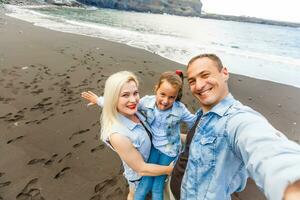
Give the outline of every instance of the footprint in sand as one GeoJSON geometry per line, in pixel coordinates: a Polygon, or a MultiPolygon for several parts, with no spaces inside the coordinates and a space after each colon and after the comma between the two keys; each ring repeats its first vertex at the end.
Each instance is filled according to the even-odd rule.
{"type": "Polygon", "coordinates": [[[27,124],[38,122],[38,120],[32,120],[34,121],[28,121],[24,123],[27,124]]]}
{"type": "Polygon", "coordinates": [[[0,183],[0,188],[6,187],[7,186],[11,184],[11,181],[7,181],[7,182],[0,183]]]}
{"type": "Polygon", "coordinates": [[[94,123],[93,122],[92,127],[93,127],[97,125],[99,125],[99,121],[98,121],[94,123]]]}
{"type": "Polygon", "coordinates": [[[66,114],[73,111],[73,109],[69,109],[69,110],[63,112],[62,114],[66,114]]]}
{"type": "Polygon", "coordinates": [[[62,177],[63,175],[64,177],[65,172],[71,169],[70,167],[67,167],[63,168],[60,172],[55,175],[54,179],[57,179],[62,177]]]}
{"type": "Polygon", "coordinates": [[[83,129],[85,130],[81,130],[73,133],[69,138],[70,141],[74,136],[83,134],[84,133],[90,131],[90,129],[83,129]]]}
{"type": "Polygon", "coordinates": [[[55,160],[55,158],[59,155],[57,154],[53,154],[51,158],[51,159],[48,160],[43,164],[47,166],[52,165],[52,164],[55,160]]]}
{"type": "Polygon", "coordinates": [[[24,116],[19,114],[17,114],[12,117],[13,118],[7,119],[6,117],[5,121],[10,122],[15,122],[19,121],[19,120],[24,118],[24,116]]]}
{"type": "Polygon", "coordinates": [[[116,176],[117,177],[110,178],[98,184],[94,187],[94,192],[95,192],[94,196],[91,197],[90,200],[107,199],[117,199],[124,193],[120,187],[119,188],[117,183],[118,181],[118,177],[116,176]],[[109,190],[109,194],[106,194],[108,193],[104,191],[106,190],[109,190]]]}
{"type": "Polygon", "coordinates": [[[69,153],[67,153],[64,157],[59,160],[58,159],[58,163],[61,163],[64,159],[71,158],[72,154],[70,151],[69,153]]]}
{"type": "Polygon", "coordinates": [[[15,142],[25,137],[23,136],[18,136],[18,137],[8,140],[7,143],[8,144],[15,142]]]}
{"type": "Polygon", "coordinates": [[[81,146],[81,145],[85,143],[85,141],[82,141],[73,145],[73,148],[77,148],[81,146]]]}
{"type": "Polygon", "coordinates": [[[53,98],[51,97],[45,97],[47,98],[43,98],[42,101],[43,102],[45,102],[53,98]]]}
{"type": "Polygon", "coordinates": [[[16,113],[20,114],[24,114],[24,110],[20,110],[16,113]]]}
{"type": "Polygon", "coordinates": [[[155,72],[153,71],[149,71],[148,74],[153,77],[155,74],[155,72]]]}
{"type": "Polygon", "coordinates": [[[40,88],[40,89],[29,92],[32,94],[37,95],[44,92],[44,90],[40,88]]]}
{"type": "Polygon", "coordinates": [[[32,86],[26,84],[23,86],[25,90],[26,89],[27,89],[31,87],[32,86]]]}
{"type": "Polygon", "coordinates": [[[5,115],[0,117],[0,119],[4,119],[9,118],[12,114],[13,113],[9,113],[5,115]]]}
{"type": "Polygon", "coordinates": [[[96,195],[95,195],[88,200],[101,200],[101,196],[102,195],[98,194],[96,195]]]}
{"type": "Polygon", "coordinates": [[[42,103],[46,101],[41,101],[43,102],[40,102],[32,107],[30,110],[32,111],[37,110],[44,110],[47,108],[44,108],[51,105],[54,103],[42,103]]]}
{"type": "Polygon", "coordinates": [[[102,80],[103,79],[98,79],[97,82],[98,85],[102,80]]]}
{"type": "Polygon", "coordinates": [[[90,150],[92,153],[99,150],[104,149],[105,145],[104,144],[100,144],[102,145],[99,145],[96,147],[90,150]]]}
{"type": "Polygon", "coordinates": [[[43,163],[44,164],[46,160],[45,158],[40,158],[42,159],[33,159],[28,162],[27,165],[34,165],[39,163],[43,163]]]}
{"type": "Polygon", "coordinates": [[[94,191],[95,193],[100,192],[105,188],[110,188],[116,185],[117,180],[116,177],[111,178],[107,179],[100,183],[95,186],[94,191]]]}
{"type": "Polygon", "coordinates": [[[35,179],[30,180],[25,186],[21,192],[16,196],[16,200],[24,200],[31,199],[44,200],[45,198],[41,195],[41,191],[37,186],[38,178],[33,178],[35,179]]]}

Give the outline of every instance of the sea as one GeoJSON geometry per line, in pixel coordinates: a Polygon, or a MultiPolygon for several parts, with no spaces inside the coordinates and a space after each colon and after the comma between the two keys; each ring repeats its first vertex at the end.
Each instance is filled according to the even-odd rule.
{"type": "Polygon", "coordinates": [[[33,23],[34,25],[58,31],[100,38],[115,42],[121,43],[148,51],[179,63],[186,65],[190,58],[202,53],[215,53],[222,59],[223,63],[229,70],[232,73],[289,85],[300,88],[300,28],[296,28],[280,26],[228,21],[209,19],[204,19],[197,17],[187,17],[164,14],[141,13],[98,8],[94,7],[79,8],[48,6],[29,6],[25,7],[6,5],[6,9],[10,11],[7,15],[33,23]]]}

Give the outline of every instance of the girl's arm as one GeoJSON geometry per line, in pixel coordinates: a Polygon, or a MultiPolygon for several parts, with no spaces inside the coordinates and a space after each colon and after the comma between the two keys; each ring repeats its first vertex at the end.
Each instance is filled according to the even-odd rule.
{"type": "Polygon", "coordinates": [[[150,97],[147,95],[145,96],[144,96],[141,98],[140,99],[138,105],[138,109],[143,110],[145,101],[148,101],[146,100],[150,97]]]}
{"type": "Polygon", "coordinates": [[[197,116],[193,114],[188,110],[184,104],[180,102],[181,110],[182,110],[181,121],[182,121],[188,124],[189,129],[191,129],[193,126],[197,118],[197,116]]]}
{"type": "Polygon", "coordinates": [[[90,91],[86,92],[82,92],[81,94],[81,98],[82,97],[89,101],[91,103],[88,103],[88,105],[92,105],[97,104],[102,107],[103,107],[104,99],[102,96],[99,97],[94,93],[90,91]]]}
{"type": "Polygon", "coordinates": [[[127,138],[119,134],[115,133],[110,136],[110,142],[114,149],[125,163],[131,168],[135,171],[141,176],[156,176],[165,174],[170,175],[173,169],[173,165],[172,162],[169,166],[165,166],[147,163],[144,161],[141,155],[132,144],[130,140],[127,138]]]}

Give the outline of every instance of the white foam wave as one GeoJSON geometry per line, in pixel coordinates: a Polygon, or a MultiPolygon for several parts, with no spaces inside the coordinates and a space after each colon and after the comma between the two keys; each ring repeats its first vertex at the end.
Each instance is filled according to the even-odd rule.
{"type": "Polygon", "coordinates": [[[268,80],[300,87],[300,59],[291,58],[242,50],[213,44],[209,45],[205,45],[197,44],[193,41],[185,38],[166,35],[145,33],[97,24],[63,19],[63,18],[45,15],[34,11],[14,6],[7,6],[7,9],[11,11],[8,15],[19,19],[31,22],[38,26],[45,27],[53,30],[84,35],[93,37],[97,37],[139,48],[149,51],[171,60],[184,64],[186,64],[191,57],[200,53],[209,52],[215,53],[221,56],[224,60],[226,65],[230,66],[230,70],[235,73],[257,78],[268,80]]]}

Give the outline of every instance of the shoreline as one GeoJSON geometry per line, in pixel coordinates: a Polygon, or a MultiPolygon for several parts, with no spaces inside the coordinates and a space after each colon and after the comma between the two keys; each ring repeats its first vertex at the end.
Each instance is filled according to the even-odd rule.
{"type": "MultiPolygon", "coordinates": [[[[187,47],[183,43],[177,47],[173,45],[177,38],[171,37],[167,44],[160,44],[158,41],[154,42],[155,37],[147,33],[145,40],[139,41],[130,36],[130,31],[116,28],[117,27],[108,27],[98,24],[94,27],[94,24],[84,23],[77,21],[69,21],[63,18],[42,14],[34,10],[8,6],[6,8],[9,14],[6,15],[32,23],[36,26],[43,27],[49,29],[66,33],[69,33],[104,39],[115,42],[124,44],[151,52],[165,58],[184,65],[192,55],[188,53],[190,50],[197,54],[190,40],[187,41],[187,47]],[[183,51],[177,56],[169,51],[173,48],[173,52],[183,51]],[[124,34],[123,39],[118,36],[124,34]]],[[[245,49],[238,50],[239,45],[246,45],[242,42],[235,46],[225,45],[224,49],[212,46],[201,45],[202,42],[199,42],[196,48],[202,51],[207,48],[212,49],[212,51],[217,52],[223,57],[223,61],[226,66],[230,66],[229,69],[241,75],[263,80],[268,80],[282,84],[290,85],[295,87],[300,88],[300,84],[298,80],[298,74],[300,77],[300,74],[297,69],[299,68],[298,59],[290,57],[286,58],[279,55],[275,55],[274,52],[270,53],[261,53],[249,52],[245,49]],[[258,71],[263,70],[259,73],[255,73],[256,69],[258,71]],[[243,67],[238,68],[239,65],[243,65],[243,67]],[[264,66],[262,70],[259,66],[264,66]],[[288,79],[283,77],[291,77],[288,79]],[[246,70],[250,68],[252,70],[246,70]]],[[[133,31],[131,34],[137,34],[136,37],[143,37],[143,33],[133,31]]],[[[164,39],[161,35],[159,35],[159,39],[164,39]]],[[[184,42],[183,39],[177,42],[184,42]]],[[[225,40],[224,44],[228,44],[225,40]]],[[[266,27],[268,30],[270,27],[266,27]]]]}
{"type": "MultiPolygon", "coordinates": [[[[247,23],[252,23],[266,25],[270,25],[287,27],[296,28],[300,28],[300,23],[298,22],[281,21],[269,19],[260,18],[248,16],[225,15],[222,14],[210,13],[201,13],[203,14],[195,15],[183,15],[169,14],[172,15],[179,16],[194,17],[198,17],[204,19],[211,19],[227,21],[231,21],[247,23]]],[[[35,5],[63,6],[72,7],[88,7],[92,5],[84,4],[79,2],[61,3],[49,3],[34,1],[31,0],[27,2],[22,1],[18,0],[10,0],[12,1],[7,4],[20,6],[35,5]]],[[[98,8],[111,9],[123,11],[134,12],[147,13],[150,11],[140,11],[137,9],[121,9],[106,7],[96,7],[98,8]]],[[[158,14],[163,14],[165,13],[155,12],[151,12],[149,13],[158,14]]]]}
{"type": "MultiPolygon", "coordinates": [[[[0,187],[0,196],[4,199],[20,199],[26,195],[32,196],[39,195],[46,199],[125,199],[127,191],[126,183],[123,177],[119,159],[116,154],[99,141],[99,121],[100,111],[96,106],[86,108],[86,102],[79,96],[82,91],[91,90],[101,95],[105,80],[109,75],[117,71],[126,70],[133,71],[139,78],[141,82],[140,87],[141,95],[152,94],[154,84],[162,71],[173,70],[182,65],[166,59],[152,53],[125,45],[100,39],[68,33],[57,32],[6,16],[0,10],[0,87],[0,132],[1,130],[0,154],[5,155],[0,162],[0,183],[6,183],[0,187]],[[31,189],[37,189],[34,193],[31,189]]],[[[300,89],[294,87],[232,74],[229,80],[230,89],[233,95],[243,103],[259,111],[278,129],[299,143],[300,139],[300,112],[295,109],[299,107],[300,89]]],[[[233,195],[233,199],[250,200],[264,199],[251,181],[244,192],[233,195]]],[[[194,112],[198,107],[196,100],[192,96],[185,82],[183,102],[194,112]]]]}

